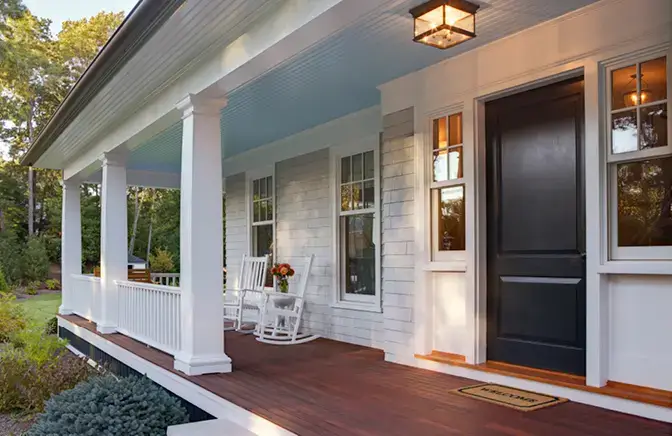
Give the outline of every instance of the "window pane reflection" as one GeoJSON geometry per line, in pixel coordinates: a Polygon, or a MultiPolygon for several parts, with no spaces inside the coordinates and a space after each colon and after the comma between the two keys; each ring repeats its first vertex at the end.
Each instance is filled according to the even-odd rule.
{"type": "Polygon", "coordinates": [[[642,97],[647,96],[646,98],[642,98],[642,104],[665,100],[667,97],[667,77],[666,58],[664,57],[641,63],[641,83],[642,97]]]}
{"type": "Polygon", "coordinates": [[[447,159],[448,155],[447,150],[443,149],[445,150],[436,151],[433,156],[433,180],[437,182],[444,181],[448,180],[448,161],[447,159]]]}
{"type": "Polygon", "coordinates": [[[632,65],[624,68],[618,69],[612,72],[612,102],[611,109],[614,110],[620,109],[637,104],[628,99],[628,93],[637,91],[636,70],[636,66],[632,65]]]}
{"type": "Polygon", "coordinates": [[[664,146],[668,145],[667,118],[667,104],[661,104],[640,108],[640,121],[641,125],[640,136],[641,149],[645,149],[664,146]]]}
{"type": "Polygon", "coordinates": [[[618,215],[618,245],[622,247],[647,246],[659,246],[672,245],[672,156],[660,159],[653,159],[646,161],[621,164],[617,165],[618,215]]]}
{"type": "Polygon", "coordinates": [[[450,180],[454,180],[458,179],[462,177],[462,146],[458,147],[452,148],[449,151],[448,164],[449,172],[448,176],[450,180]]]}
{"type": "Polygon", "coordinates": [[[340,218],[341,234],[343,254],[342,265],[346,294],[369,295],[375,295],[375,247],[373,236],[374,214],[363,214],[352,216],[345,216],[340,218]]]}
{"type": "Polygon", "coordinates": [[[636,110],[616,113],[612,115],[612,149],[613,153],[621,153],[634,151],[638,150],[637,141],[637,125],[636,110]]]}
{"type": "Polygon", "coordinates": [[[464,185],[440,189],[438,193],[439,194],[438,211],[434,212],[438,214],[438,249],[441,251],[446,251],[465,250],[465,210],[464,185]]]}

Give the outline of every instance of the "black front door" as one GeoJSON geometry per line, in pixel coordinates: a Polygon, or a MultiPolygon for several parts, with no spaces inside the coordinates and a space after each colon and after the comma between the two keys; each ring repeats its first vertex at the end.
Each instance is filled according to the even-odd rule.
{"type": "Polygon", "coordinates": [[[488,327],[487,356],[488,360],[577,374],[585,375],[585,243],[582,170],[583,120],[583,78],[576,78],[489,102],[486,106],[488,223],[488,327]]]}

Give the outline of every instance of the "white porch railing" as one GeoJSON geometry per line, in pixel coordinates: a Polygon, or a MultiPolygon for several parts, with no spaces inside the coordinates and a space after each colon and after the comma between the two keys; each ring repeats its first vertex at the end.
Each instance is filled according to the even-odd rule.
{"type": "Polygon", "coordinates": [[[99,319],[99,313],[100,295],[101,287],[100,278],[88,275],[72,274],[72,287],[69,291],[69,303],[73,312],[78,315],[90,321],[97,322],[99,319]]]}
{"type": "Polygon", "coordinates": [[[117,331],[164,352],[174,355],[180,350],[181,335],[180,322],[180,289],[176,287],[125,281],[115,281],[118,292],[119,315],[117,331]]]}
{"type": "Polygon", "coordinates": [[[153,283],[164,286],[178,287],[179,283],[180,273],[151,273],[151,279],[153,283]]]}

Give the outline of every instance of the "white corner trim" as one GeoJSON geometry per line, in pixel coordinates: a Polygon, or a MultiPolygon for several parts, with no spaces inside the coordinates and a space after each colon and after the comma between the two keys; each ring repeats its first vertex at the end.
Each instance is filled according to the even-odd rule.
{"type": "Polygon", "coordinates": [[[520,389],[566,398],[575,402],[628,414],[666,422],[672,422],[672,408],[657,406],[615,397],[574,389],[497,374],[416,358],[415,366],[459,377],[491,383],[496,383],[520,389]]]}
{"type": "Polygon", "coordinates": [[[164,369],[130,352],[100,336],[59,317],[58,326],[64,328],[106,353],[122,362],[140,373],[145,375],[160,385],[199,408],[216,417],[229,420],[259,435],[290,436],[296,435],[266,419],[252,413],[216,395],[180,376],[164,369]]]}

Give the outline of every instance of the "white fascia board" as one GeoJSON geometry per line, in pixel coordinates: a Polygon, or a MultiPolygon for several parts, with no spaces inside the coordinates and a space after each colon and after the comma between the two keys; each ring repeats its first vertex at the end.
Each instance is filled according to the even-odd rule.
{"type": "MultiPolygon", "coordinates": [[[[188,95],[215,90],[218,95],[229,92],[251,81],[333,34],[350,25],[362,16],[387,4],[385,0],[288,0],[273,13],[255,23],[247,32],[218,53],[194,63],[195,67],[187,72],[153,100],[135,113],[124,122],[107,132],[96,145],[91,144],[79,157],[65,166],[63,175],[67,180],[83,171],[93,172],[91,166],[102,153],[122,145],[132,150],[151,137],[178,121],[181,117],[174,105],[188,95]]],[[[37,166],[44,166],[43,162],[38,161],[37,166]]]]}

